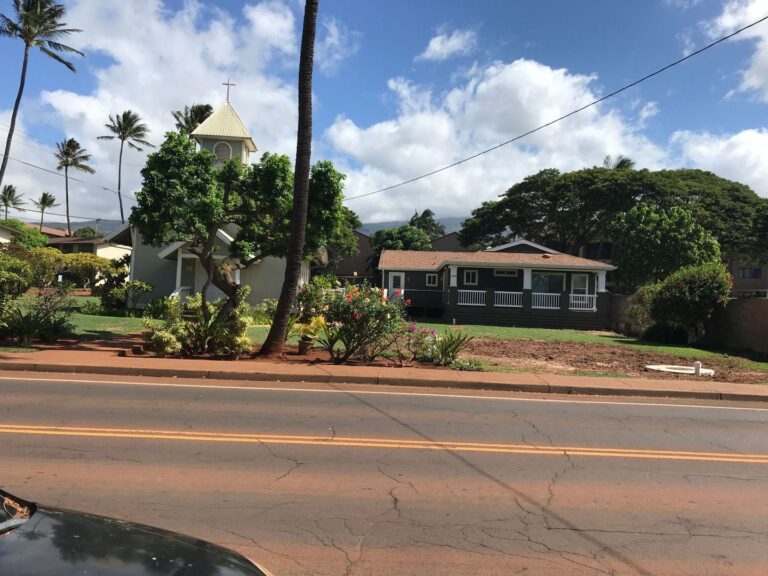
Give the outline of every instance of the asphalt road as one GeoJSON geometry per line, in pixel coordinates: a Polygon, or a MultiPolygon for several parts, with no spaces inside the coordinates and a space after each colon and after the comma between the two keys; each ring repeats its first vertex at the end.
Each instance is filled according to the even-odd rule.
{"type": "Polygon", "coordinates": [[[128,519],[198,536],[242,551],[278,575],[504,575],[517,574],[766,575],[768,564],[768,409],[755,405],[528,397],[481,392],[433,394],[372,387],[315,385],[255,388],[215,382],[170,380],[158,386],[145,378],[123,383],[26,380],[7,374],[0,378],[0,486],[29,500],[128,519]]]}

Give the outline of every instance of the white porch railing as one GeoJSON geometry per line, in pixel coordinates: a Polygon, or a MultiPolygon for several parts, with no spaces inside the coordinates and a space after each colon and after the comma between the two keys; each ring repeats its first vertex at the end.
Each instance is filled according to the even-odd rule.
{"type": "Polygon", "coordinates": [[[592,311],[596,310],[596,295],[586,295],[570,294],[570,309],[580,311],[592,311]]]}
{"type": "Polygon", "coordinates": [[[532,295],[532,308],[539,309],[560,309],[560,301],[561,293],[540,293],[534,292],[532,295]]]}
{"type": "Polygon", "coordinates": [[[494,306],[499,307],[523,307],[523,292],[495,291],[494,302],[494,306]]]}
{"type": "Polygon", "coordinates": [[[458,305],[473,306],[485,306],[486,298],[486,290],[458,290],[458,305]]]}

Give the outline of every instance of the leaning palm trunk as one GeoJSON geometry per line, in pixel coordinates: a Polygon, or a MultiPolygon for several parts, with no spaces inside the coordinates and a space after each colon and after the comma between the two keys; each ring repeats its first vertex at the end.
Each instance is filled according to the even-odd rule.
{"type": "Polygon", "coordinates": [[[12,138],[14,134],[16,122],[21,100],[25,85],[29,54],[29,46],[25,45],[20,83],[15,101],[5,145],[4,153],[0,167],[0,186],[1,188],[9,157],[11,148],[12,138]]]}
{"type": "Polygon", "coordinates": [[[312,76],[318,0],[306,0],[302,36],[298,88],[298,125],[294,191],[290,238],[286,262],[285,276],[274,320],[260,354],[273,356],[283,354],[292,304],[295,297],[304,256],[311,154],[312,126],[312,76]]]}
{"type": "Polygon", "coordinates": [[[125,223],[123,207],[121,191],[121,182],[122,160],[124,144],[124,141],[121,140],[119,156],[118,175],[118,181],[117,192],[119,201],[120,215],[121,219],[121,223],[125,223]]]}
{"type": "Polygon", "coordinates": [[[64,167],[65,185],[65,195],[66,213],[67,229],[68,237],[72,235],[71,231],[70,220],[69,199],[68,186],[68,167],[64,167]]]}

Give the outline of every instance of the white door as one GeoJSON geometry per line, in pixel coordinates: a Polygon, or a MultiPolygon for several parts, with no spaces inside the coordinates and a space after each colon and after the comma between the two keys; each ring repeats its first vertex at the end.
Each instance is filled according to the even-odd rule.
{"type": "Polygon", "coordinates": [[[404,294],[404,290],[405,274],[401,272],[390,272],[389,279],[388,294],[390,298],[402,298],[404,294]]]}

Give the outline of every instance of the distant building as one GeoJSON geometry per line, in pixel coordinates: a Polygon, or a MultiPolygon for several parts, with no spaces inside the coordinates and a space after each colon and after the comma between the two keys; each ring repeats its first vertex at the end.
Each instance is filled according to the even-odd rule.
{"type": "Polygon", "coordinates": [[[746,298],[759,297],[768,298],[768,265],[745,264],[737,261],[732,261],[728,263],[728,269],[733,278],[733,296],[737,298],[746,298]]]}
{"type": "Polygon", "coordinates": [[[67,236],[65,237],[50,237],[48,241],[48,246],[57,249],[66,254],[77,253],[87,253],[108,259],[119,259],[126,255],[131,253],[131,246],[105,240],[103,237],[83,237],[67,236]]]}
{"type": "Polygon", "coordinates": [[[454,231],[432,240],[432,246],[433,250],[438,251],[463,252],[468,252],[472,249],[463,246],[460,241],[458,232],[454,231]]]}

